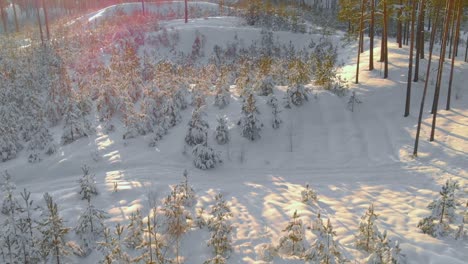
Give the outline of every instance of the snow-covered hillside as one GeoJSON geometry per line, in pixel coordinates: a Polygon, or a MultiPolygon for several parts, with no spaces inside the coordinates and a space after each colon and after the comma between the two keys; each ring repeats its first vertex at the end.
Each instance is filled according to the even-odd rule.
{"type": "MultiPolygon", "coordinates": [[[[209,212],[217,193],[221,193],[232,210],[232,252],[226,263],[266,263],[260,258],[262,246],[272,243],[275,247],[285,234],[284,230],[296,210],[304,226],[305,244],[308,249],[317,236],[311,229],[318,213],[324,221],[329,218],[336,232],[335,238],[342,255],[352,263],[364,263],[369,254],[356,248],[355,241],[361,217],[372,203],[377,217],[376,224],[381,231],[386,230],[390,239],[399,242],[407,263],[465,263],[468,256],[468,242],[451,237],[435,238],[421,232],[418,222],[430,213],[426,206],[439,195],[440,186],[449,179],[458,181],[460,200],[468,199],[468,90],[466,86],[468,65],[457,58],[454,86],[458,99],[452,101],[451,111],[439,110],[435,142],[428,141],[432,119],[427,110],[424,115],[418,158],[411,157],[423,82],[414,83],[410,117],[403,118],[408,47],[400,48],[392,41],[389,45],[389,78],[383,80],[379,63],[374,71],[361,70],[360,85],[353,84],[356,66],[356,46],[341,44],[342,32],[328,36],[276,31],[272,37],[284,46],[290,43],[298,50],[307,49],[311,39],[318,43],[322,39],[328,39],[338,47],[338,62],[344,64],[339,73],[348,83],[350,91],[343,97],[310,83],[306,85],[310,90],[308,100],[301,106],[283,107],[287,86],[275,86],[274,93],[279,102],[281,123],[277,130],[272,127],[272,107],[267,104],[269,97],[255,96],[261,123],[260,139],[252,141],[242,137],[239,124],[243,101],[234,85],[230,86],[230,104],[221,110],[214,105],[214,95],[206,96],[205,119],[209,125],[208,144],[219,152],[223,162],[212,170],[200,170],[194,167],[191,149],[184,140],[194,106],[181,111],[181,122],[170,130],[155,146],[149,148],[153,133],[125,140],[121,137],[126,131],[124,122],[114,117],[115,131],[108,133],[96,115],[92,121],[96,132],[69,144],[59,146],[55,154],[37,163],[28,163],[26,151],[20,152],[17,158],[0,164],[0,171],[8,171],[18,190],[28,188],[35,203],[42,204],[42,194],[48,192],[57,203],[66,226],[74,227],[87,204],[81,197],[77,181],[82,175],[81,167],[86,164],[95,176],[99,194],[93,198],[93,205],[109,214],[106,225],[113,228],[117,223],[128,224],[130,215],[139,209],[144,217],[149,216],[153,197],[161,204],[170,191],[168,187],[183,181],[183,170],[188,170],[189,181],[196,193],[196,204],[188,209],[202,208],[209,212]],[[229,144],[218,145],[214,137],[218,117],[226,118],[230,136],[229,144]],[[301,194],[307,183],[318,194],[318,202],[303,203],[301,194]],[[348,103],[353,91],[360,102],[350,111],[348,103]]],[[[197,34],[205,39],[201,64],[209,61],[215,46],[225,47],[236,39],[247,48],[254,42],[261,43],[261,29],[246,26],[240,17],[214,16],[205,18],[191,19],[187,25],[180,19],[161,22],[161,26],[179,35],[175,47],[162,47],[156,51],[149,41],[137,51],[139,55],[151,54],[153,60],[175,59],[179,52],[191,54],[197,34]]],[[[193,227],[181,237],[179,254],[183,263],[202,263],[212,257],[212,249],[205,244],[210,238],[209,230],[193,227]]],[[[91,22],[103,20],[121,8],[128,12],[140,8],[139,3],[110,7],[83,17],[91,22]]],[[[68,256],[66,263],[97,263],[104,257],[100,251],[95,250],[87,257],[68,256]]],[[[296,257],[276,256],[271,263],[305,263],[296,257]]],[[[61,124],[51,129],[56,142],[60,142],[61,124]]],[[[163,33],[159,31],[146,33],[146,41],[163,33]]],[[[362,70],[369,55],[368,51],[362,55],[362,70]]],[[[66,236],[70,240],[79,240],[73,231],[66,236]]],[[[202,4],[209,10],[219,8],[214,4],[202,4]]],[[[127,250],[133,256],[139,255],[139,250],[127,250]]],[[[440,101],[446,100],[446,92],[443,88],[440,101]]],[[[182,2],[171,6],[177,10],[182,7],[182,2]]],[[[425,109],[430,109],[432,101],[427,100],[425,109]]],[[[429,95],[433,95],[434,89],[430,84],[429,95]]],[[[160,7],[149,5],[149,11],[160,7]]],[[[422,70],[426,67],[423,59],[422,70]]]]}

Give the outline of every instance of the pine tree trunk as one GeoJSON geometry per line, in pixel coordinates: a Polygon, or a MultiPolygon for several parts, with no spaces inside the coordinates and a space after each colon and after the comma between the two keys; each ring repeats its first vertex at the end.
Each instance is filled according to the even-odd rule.
{"type": "Polygon", "coordinates": [[[358,84],[359,80],[359,73],[360,55],[360,48],[363,36],[362,33],[363,32],[364,16],[365,0],[362,0],[361,5],[361,13],[359,29],[359,37],[358,50],[357,59],[356,74],[356,78],[355,83],[358,84]]]}
{"type": "Polygon", "coordinates": [[[188,0],[183,1],[185,2],[185,23],[188,23],[188,2],[187,2],[188,0]]]}
{"type": "Polygon", "coordinates": [[[406,98],[404,118],[405,117],[409,116],[410,112],[411,92],[411,88],[413,60],[414,40],[415,35],[414,28],[415,21],[416,5],[416,0],[413,0],[412,8],[411,23],[411,30],[410,51],[409,60],[408,73],[406,98]]]}
{"type": "Polygon", "coordinates": [[[141,0],[142,8],[142,13],[144,17],[145,14],[145,7],[144,0],[141,0]]]}
{"type": "Polygon", "coordinates": [[[419,44],[420,50],[420,59],[424,59],[425,55],[425,32],[424,27],[426,10],[427,6],[426,0],[422,0],[422,6],[421,10],[422,14],[422,18],[420,22],[421,26],[420,39],[420,46],[419,44]]]}
{"type": "Polygon", "coordinates": [[[449,26],[451,18],[451,13],[453,8],[453,4],[454,0],[448,0],[447,3],[448,7],[447,9],[443,35],[439,64],[435,90],[433,105],[433,119],[431,128],[431,132],[430,141],[434,141],[437,114],[438,104],[440,91],[441,81],[443,73],[443,69],[445,57],[446,49],[447,38],[449,31],[449,26]]]}
{"type": "MultiPolygon", "coordinates": [[[[433,50],[435,40],[437,31],[437,27],[433,26],[432,28],[429,46],[429,56],[428,60],[424,86],[423,93],[421,101],[420,110],[418,120],[417,129],[413,154],[415,157],[417,156],[419,141],[421,126],[424,109],[425,99],[427,94],[427,90],[429,81],[431,66],[433,50]]],[[[437,24],[439,19],[439,13],[440,15],[439,9],[436,9],[435,14],[435,24],[437,24]]]]}
{"type": "Polygon", "coordinates": [[[467,62],[468,62],[468,37],[467,35],[466,44],[465,53],[465,57],[464,61],[467,62]]]}
{"type": "Polygon", "coordinates": [[[462,11],[463,7],[463,2],[460,0],[458,0],[457,11],[456,19],[454,17],[454,21],[456,20],[456,24],[455,29],[456,27],[455,35],[455,39],[453,43],[453,53],[452,57],[450,74],[449,81],[448,92],[447,99],[446,110],[450,110],[451,93],[452,89],[453,73],[456,54],[456,48],[458,45],[458,41],[460,29],[462,11]]]}
{"type": "Polygon", "coordinates": [[[370,0],[371,2],[371,16],[369,32],[370,41],[369,54],[370,52],[369,59],[369,69],[371,72],[374,68],[374,57],[373,59],[374,53],[374,25],[375,19],[374,15],[375,11],[375,0],[370,0]]]}
{"type": "Polygon", "coordinates": [[[38,22],[40,32],[40,36],[42,45],[44,45],[44,40],[42,26],[40,17],[39,6],[39,0],[36,0],[36,11],[38,22]]]}
{"type": "Polygon", "coordinates": [[[388,19],[387,0],[383,0],[383,14],[384,22],[383,20],[384,28],[384,78],[388,78],[388,19]]]}
{"type": "Polygon", "coordinates": [[[4,0],[0,0],[0,12],[3,28],[3,29],[5,33],[6,36],[8,34],[7,19],[6,12],[4,12],[3,8],[2,8],[4,4],[4,0]]]}
{"type": "Polygon", "coordinates": [[[12,4],[14,16],[15,26],[16,32],[19,32],[19,27],[18,22],[16,9],[16,5],[15,1],[12,1],[12,4]]]}
{"type": "Polygon", "coordinates": [[[416,44],[417,50],[416,48],[415,65],[414,77],[413,81],[418,83],[419,77],[419,66],[421,50],[422,46],[420,43],[424,41],[423,36],[424,29],[423,22],[423,17],[425,2],[425,0],[421,0],[419,7],[418,21],[416,39],[416,44]]]}
{"type": "Polygon", "coordinates": [[[46,0],[42,0],[42,4],[44,12],[44,17],[45,21],[46,29],[47,40],[50,40],[50,38],[49,24],[48,20],[47,5],[46,0]]]}
{"type": "Polygon", "coordinates": [[[397,40],[399,48],[402,48],[402,23],[401,19],[402,15],[402,10],[403,0],[400,0],[399,5],[400,3],[400,7],[398,11],[398,16],[397,33],[397,40]]]}

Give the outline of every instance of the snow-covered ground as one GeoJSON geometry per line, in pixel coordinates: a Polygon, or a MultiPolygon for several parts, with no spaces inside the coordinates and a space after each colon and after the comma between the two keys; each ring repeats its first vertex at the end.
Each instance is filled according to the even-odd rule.
{"type": "MultiPolygon", "coordinates": [[[[183,122],[177,126],[154,148],[148,148],[149,138],[141,137],[132,140],[126,145],[122,139],[123,125],[117,124],[117,131],[107,135],[100,126],[95,135],[59,148],[57,154],[37,164],[29,164],[24,155],[0,165],[0,171],[8,170],[19,189],[26,188],[32,192],[35,201],[41,200],[42,193],[48,192],[55,198],[67,226],[75,226],[78,216],[85,206],[78,193],[77,181],[81,175],[81,166],[86,163],[95,175],[100,193],[95,199],[95,205],[109,213],[108,225],[113,226],[118,222],[126,222],[131,213],[140,208],[145,216],[148,212],[148,193],[156,193],[161,200],[169,193],[168,186],[182,181],[182,171],[188,168],[190,181],[198,195],[197,207],[209,207],[214,201],[214,195],[220,191],[232,206],[233,240],[234,250],[227,263],[258,263],[256,246],[262,243],[277,243],[283,229],[296,210],[307,227],[319,211],[324,218],[330,218],[345,256],[353,263],[361,263],[368,256],[355,248],[354,241],[361,216],[372,202],[378,217],[377,224],[381,230],[388,230],[389,238],[399,241],[408,263],[465,263],[468,256],[468,242],[448,238],[438,239],[422,233],[417,226],[418,222],[428,214],[427,204],[437,196],[441,184],[447,179],[458,180],[466,199],[468,194],[468,91],[466,86],[468,66],[457,58],[454,82],[455,90],[459,89],[460,99],[452,100],[451,111],[440,110],[437,121],[436,142],[428,142],[432,118],[428,112],[432,99],[426,101],[418,158],[411,157],[423,82],[414,83],[410,117],[403,118],[406,83],[408,48],[399,49],[392,41],[389,45],[389,79],[382,79],[378,61],[373,72],[367,71],[368,51],[362,57],[360,84],[350,86],[362,102],[351,113],[347,108],[348,97],[339,97],[327,91],[314,89],[306,105],[282,110],[283,123],[277,131],[271,128],[271,109],[262,97],[258,97],[259,117],[264,124],[260,140],[252,142],[240,136],[240,129],[236,124],[240,117],[241,101],[236,95],[231,98],[231,104],[223,110],[213,107],[213,98],[208,98],[207,119],[210,125],[209,141],[221,154],[223,165],[204,172],[193,167],[191,154],[184,154],[184,139],[192,108],[183,111],[183,122]],[[217,116],[227,117],[231,139],[228,145],[220,146],[215,143],[213,135],[217,116]],[[301,192],[307,182],[317,192],[319,201],[315,207],[301,203],[301,192]],[[100,160],[94,161],[91,154],[97,151],[100,160]],[[118,192],[113,192],[114,182],[118,183],[118,192]]],[[[179,32],[181,45],[187,44],[187,50],[191,47],[196,29],[207,36],[206,52],[210,52],[214,44],[232,40],[234,32],[247,42],[259,37],[259,29],[240,26],[237,18],[226,17],[191,20],[187,26],[180,19],[168,23],[168,28],[176,28],[179,32]]],[[[205,243],[209,234],[190,230],[182,239],[181,254],[187,263],[201,263],[212,256],[205,243]]],[[[352,45],[339,49],[340,59],[346,63],[341,74],[350,80],[354,80],[356,47],[352,45]]],[[[307,45],[310,35],[279,32],[274,34],[285,44],[291,41],[307,45]]],[[[102,255],[96,251],[86,259],[71,258],[69,263],[95,263],[102,255]]],[[[104,17],[107,11],[103,10],[86,16],[89,20],[104,17]]],[[[301,263],[297,260],[275,258],[274,263],[301,263]]],[[[278,99],[283,97],[285,87],[277,87],[275,93],[278,99]]],[[[444,80],[440,104],[445,106],[446,90],[444,80]]],[[[305,231],[309,242],[313,240],[313,233],[305,231]]],[[[432,97],[434,85],[430,85],[428,96],[432,97]]],[[[425,73],[425,60],[420,71],[425,73]]]]}

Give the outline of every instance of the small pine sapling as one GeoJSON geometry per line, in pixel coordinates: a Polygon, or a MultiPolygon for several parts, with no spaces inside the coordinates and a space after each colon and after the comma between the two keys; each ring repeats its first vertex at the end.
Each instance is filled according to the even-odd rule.
{"type": "Polygon", "coordinates": [[[317,194],[314,190],[310,188],[309,184],[306,184],[305,189],[301,191],[301,194],[302,202],[306,204],[312,205],[312,204],[317,202],[317,194]]]}
{"type": "Polygon", "coordinates": [[[255,98],[253,94],[249,94],[247,98],[244,102],[242,108],[242,116],[238,124],[241,125],[241,135],[246,138],[252,141],[260,138],[260,134],[261,128],[264,125],[258,120],[257,115],[259,112],[257,108],[255,98]]]}
{"type": "Polygon", "coordinates": [[[375,247],[366,261],[366,264],[402,264],[406,263],[405,255],[401,254],[401,250],[397,241],[395,244],[388,238],[386,230],[382,234],[378,234],[376,242],[375,247]]]}
{"type": "Polygon", "coordinates": [[[12,182],[11,177],[11,175],[6,171],[5,171],[2,176],[3,176],[3,183],[1,187],[2,193],[3,193],[2,197],[3,201],[2,204],[1,213],[7,215],[14,214],[18,206],[18,203],[14,194],[14,192],[16,189],[16,185],[12,182]]]}
{"type": "Polygon", "coordinates": [[[52,197],[48,193],[44,193],[44,198],[47,208],[42,220],[38,223],[42,237],[39,245],[41,254],[46,260],[50,254],[57,264],[63,263],[62,262],[63,257],[69,254],[68,248],[66,246],[65,236],[69,233],[69,228],[65,227],[63,221],[58,212],[58,207],[56,203],[54,203],[52,197]]]}
{"type": "Polygon", "coordinates": [[[304,255],[304,259],[313,263],[324,263],[328,264],[337,263],[344,263],[345,261],[342,256],[334,239],[336,235],[331,224],[330,219],[328,219],[327,224],[322,226],[319,230],[316,231],[317,237],[310,249],[306,251],[304,255]]]}
{"type": "Polygon", "coordinates": [[[22,262],[27,263],[39,263],[40,257],[38,250],[35,246],[37,243],[37,231],[33,217],[33,213],[39,208],[33,205],[33,201],[30,197],[31,193],[25,189],[20,193],[22,200],[22,202],[19,208],[18,207],[19,214],[17,222],[18,236],[18,240],[21,247],[22,262]]]}
{"type": "Polygon", "coordinates": [[[460,222],[455,235],[455,238],[462,240],[467,238],[468,234],[465,226],[468,221],[468,200],[467,200],[463,211],[461,213],[460,218],[460,222]]]}
{"type": "Polygon", "coordinates": [[[230,97],[231,95],[229,91],[229,85],[224,81],[219,80],[217,84],[216,83],[216,88],[214,101],[214,105],[221,109],[225,108],[230,102],[230,97]]]}
{"type": "Polygon", "coordinates": [[[272,94],[273,93],[273,89],[275,85],[273,78],[269,75],[267,75],[256,83],[254,87],[254,90],[256,90],[260,96],[267,96],[272,94]]]}
{"type": "Polygon", "coordinates": [[[103,211],[96,208],[91,202],[88,197],[88,202],[86,208],[79,217],[77,223],[76,227],[74,229],[76,233],[80,238],[82,243],[81,243],[86,255],[90,253],[92,247],[97,238],[101,237],[104,231],[105,226],[103,221],[108,218],[107,214],[103,211]]]}
{"type": "Polygon", "coordinates": [[[232,214],[231,210],[221,194],[217,194],[215,198],[216,203],[213,206],[210,213],[211,217],[208,221],[207,226],[211,233],[211,236],[208,242],[208,246],[212,248],[215,257],[204,263],[219,263],[215,261],[224,261],[228,258],[231,251],[232,251],[231,238],[232,227],[228,221],[232,214]]]}
{"type": "Polygon", "coordinates": [[[362,103],[356,96],[355,91],[353,91],[352,94],[349,99],[348,104],[348,109],[352,112],[354,112],[355,105],[358,104],[362,103]]]}
{"type": "Polygon", "coordinates": [[[270,94],[268,99],[267,104],[271,106],[272,108],[272,112],[273,116],[272,121],[272,127],[275,129],[279,128],[279,127],[282,122],[281,117],[280,119],[279,113],[281,113],[281,110],[279,110],[278,100],[274,94],[270,94]]]}
{"type": "Polygon", "coordinates": [[[215,138],[218,144],[223,145],[229,142],[230,137],[229,135],[229,131],[227,126],[226,119],[222,117],[219,117],[217,120],[218,124],[217,125],[215,134],[215,138]]]}
{"type": "Polygon", "coordinates": [[[356,237],[356,247],[364,250],[368,252],[375,250],[376,242],[380,233],[375,223],[376,218],[377,220],[377,216],[374,212],[374,208],[372,203],[364,215],[361,217],[361,221],[359,225],[359,233],[356,237]]]}
{"type": "Polygon", "coordinates": [[[127,235],[124,240],[128,248],[133,249],[137,248],[139,246],[143,243],[143,233],[144,225],[142,216],[139,209],[134,213],[132,212],[130,216],[130,222],[127,227],[127,235]]]}
{"type": "Polygon", "coordinates": [[[439,193],[440,197],[430,203],[427,208],[431,210],[431,215],[426,217],[419,222],[418,226],[422,231],[423,233],[428,234],[434,237],[440,237],[448,234],[451,230],[450,224],[456,219],[456,215],[455,211],[457,204],[455,197],[455,192],[459,187],[457,181],[447,180],[445,184],[439,193]]]}
{"type": "Polygon", "coordinates": [[[308,89],[303,86],[305,85],[299,84],[294,84],[290,86],[289,86],[286,92],[284,99],[284,107],[289,108],[291,108],[291,104],[295,105],[296,106],[300,106],[305,103],[308,99],[308,93],[309,93],[308,89]]]}
{"type": "Polygon", "coordinates": [[[303,224],[296,210],[293,215],[291,220],[283,231],[286,234],[280,238],[279,243],[277,249],[279,253],[289,256],[293,256],[302,257],[305,249],[304,244],[305,237],[303,224]]]}
{"type": "Polygon", "coordinates": [[[96,184],[95,177],[96,176],[89,173],[90,168],[86,165],[82,166],[83,175],[79,181],[78,181],[80,185],[80,192],[78,192],[82,195],[82,199],[88,200],[89,201],[93,195],[97,195],[98,194],[96,184]]]}
{"type": "Polygon", "coordinates": [[[72,102],[67,106],[67,111],[65,115],[65,122],[64,131],[62,135],[62,144],[68,144],[82,137],[87,137],[92,131],[91,124],[84,113],[78,107],[77,103],[72,102]]]}
{"type": "Polygon", "coordinates": [[[184,206],[191,207],[193,206],[196,201],[196,197],[195,192],[192,186],[189,184],[188,179],[188,171],[184,170],[183,174],[184,180],[180,183],[174,187],[174,191],[175,191],[178,197],[182,202],[184,206]]]}
{"type": "Polygon", "coordinates": [[[104,228],[103,236],[104,240],[98,243],[98,248],[102,253],[105,257],[98,263],[108,264],[113,263],[128,264],[133,263],[132,258],[126,253],[124,245],[122,239],[123,235],[124,227],[117,223],[115,230],[114,235],[112,235],[109,228],[104,228]]]}

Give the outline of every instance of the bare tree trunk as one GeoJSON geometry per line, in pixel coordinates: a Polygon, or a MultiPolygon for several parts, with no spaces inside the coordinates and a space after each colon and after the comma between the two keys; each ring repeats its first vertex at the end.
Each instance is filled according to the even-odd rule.
{"type": "Polygon", "coordinates": [[[410,50],[409,61],[408,72],[406,100],[404,117],[405,117],[409,116],[410,112],[411,93],[412,77],[413,58],[414,40],[415,35],[414,28],[415,21],[416,5],[416,0],[413,0],[412,8],[411,23],[411,31],[410,50]]]}
{"type": "Polygon", "coordinates": [[[416,48],[415,65],[415,69],[413,82],[418,82],[419,78],[419,66],[421,50],[422,47],[421,42],[425,41],[424,40],[423,33],[424,32],[423,19],[424,8],[425,4],[425,0],[421,0],[419,7],[418,21],[416,39],[416,44],[417,50],[416,48]]]}
{"type": "Polygon", "coordinates": [[[141,0],[142,8],[142,13],[144,17],[145,14],[145,7],[144,0],[141,0]]]}
{"type": "Polygon", "coordinates": [[[446,110],[450,110],[451,93],[452,89],[453,73],[456,54],[456,48],[458,45],[458,41],[460,29],[462,11],[463,7],[463,4],[461,0],[458,0],[458,7],[456,18],[456,24],[455,39],[453,43],[454,48],[453,49],[453,53],[452,57],[450,75],[449,82],[447,99],[446,110]]]}
{"type": "MultiPolygon", "coordinates": [[[[417,129],[414,148],[413,154],[415,157],[417,156],[419,140],[422,120],[424,109],[425,100],[427,92],[427,89],[429,81],[430,73],[432,58],[434,44],[437,31],[437,27],[433,26],[432,28],[430,41],[429,48],[429,56],[427,66],[425,81],[423,92],[418,120],[417,129]]],[[[439,19],[439,13],[440,13],[438,9],[436,9],[435,20],[435,24],[437,24],[439,19]]]]}
{"type": "Polygon", "coordinates": [[[467,62],[468,62],[468,37],[467,35],[466,44],[465,53],[465,57],[464,61],[467,62]]]}
{"type": "Polygon", "coordinates": [[[358,50],[357,59],[356,74],[356,78],[355,82],[356,84],[359,83],[359,72],[360,56],[361,50],[360,52],[361,42],[363,42],[363,33],[362,35],[363,30],[364,18],[365,0],[362,0],[361,5],[361,12],[359,34],[359,39],[358,50]]]}
{"type": "Polygon", "coordinates": [[[6,34],[8,34],[7,20],[6,11],[5,13],[3,9],[4,1],[5,0],[0,0],[0,13],[2,21],[3,28],[6,36],[6,34]]]}
{"type": "Polygon", "coordinates": [[[42,4],[44,12],[44,17],[46,28],[47,41],[48,40],[50,40],[50,35],[48,19],[47,6],[46,0],[42,0],[42,4]]]}
{"type": "Polygon", "coordinates": [[[388,19],[387,4],[387,0],[383,0],[383,16],[384,22],[383,20],[384,28],[384,73],[384,78],[388,78],[388,19]]]}
{"type": "Polygon", "coordinates": [[[374,68],[374,57],[373,59],[374,53],[374,36],[375,12],[375,0],[370,0],[371,2],[371,17],[369,31],[370,43],[369,52],[370,50],[369,61],[369,69],[371,72],[374,68]]]}
{"type": "Polygon", "coordinates": [[[19,32],[19,27],[18,22],[16,9],[16,5],[15,1],[12,1],[12,5],[14,16],[15,26],[16,32],[19,32]]]}
{"type": "Polygon", "coordinates": [[[397,41],[399,48],[402,48],[402,20],[401,22],[402,12],[403,0],[400,0],[400,8],[398,10],[398,16],[397,33],[397,41]]]}
{"type": "Polygon", "coordinates": [[[39,28],[40,32],[40,36],[42,45],[44,44],[44,40],[42,26],[40,17],[39,6],[39,0],[36,0],[36,13],[38,21],[39,28]]]}
{"type": "Polygon", "coordinates": [[[183,1],[185,2],[185,23],[188,23],[188,2],[187,2],[188,0],[183,1]]]}
{"type": "Polygon", "coordinates": [[[421,33],[420,40],[420,59],[424,59],[425,55],[425,31],[424,29],[425,17],[427,6],[426,0],[422,0],[422,7],[421,11],[422,13],[421,26],[421,30],[420,35],[421,33]]]}
{"type": "Polygon", "coordinates": [[[446,2],[448,6],[443,35],[439,64],[436,84],[433,105],[433,119],[432,123],[430,141],[434,141],[437,114],[438,104],[440,91],[441,81],[443,73],[443,69],[446,50],[447,36],[449,32],[449,26],[451,18],[451,14],[454,0],[450,0],[446,2]]]}

